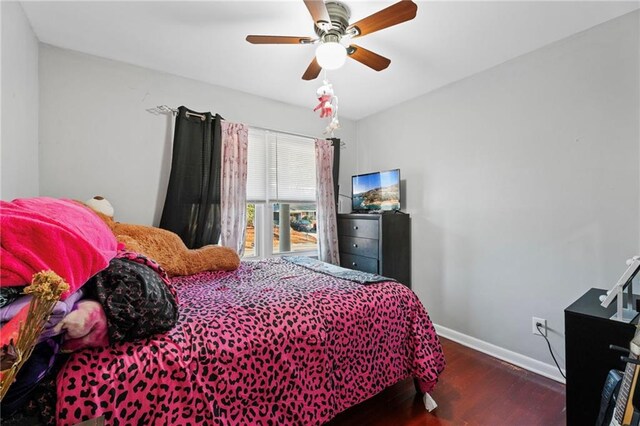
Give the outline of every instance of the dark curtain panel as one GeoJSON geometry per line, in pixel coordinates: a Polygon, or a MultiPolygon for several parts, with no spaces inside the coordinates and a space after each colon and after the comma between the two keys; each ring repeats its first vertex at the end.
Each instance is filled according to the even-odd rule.
{"type": "Polygon", "coordinates": [[[338,211],[339,187],[339,176],[340,154],[340,150],[341,140],[338,138],[331,138],[333,149],[334,147],[333,170],[334,193],[335,197],[336,211],[338,211]]]}
{"type": "Polygon", "coordinates": [[[217,244],[220,236],[220,205],[221,135],[220,116],[216,114],[194,112],[181,105],[176,118],[171,171],[166,198],[160,223],[160,227],[174,232],[180,236],[188,248],[197,248],[210,244],[217,244]],[[205,116],[204,120],[187,112],[205,116]]]}

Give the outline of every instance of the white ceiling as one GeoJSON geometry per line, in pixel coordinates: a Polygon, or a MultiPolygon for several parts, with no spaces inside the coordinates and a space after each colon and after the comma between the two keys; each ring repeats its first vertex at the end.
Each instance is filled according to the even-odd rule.
{"type": "MultiPolygon", "coordinates": [[[[300,79],[314,54],[314,45],[251,45],[244,40],[247,34],[313,36],[313,23],[302,0],[291,1],[139,2],[22,2],[23,6],[37,36],[42,42],[175,74],[310,108],[316,105],[315,93],[323,78],[308,82],[300,79]]],[[[640,2],[585,1],[571,2],[548,1],[448,2],[418,1],[418,13],[414,20],[358,39],[357,44],[391,59],[390,68],[378,73],[351,59],[341,70],[330,71],[328,75],[339,98],[341,116],[358,119],[466,77],[538,48],[639,8],[640,2]]],[[[346,1],[352,9],[352,23],[389,5],[395,1],[352,1],[346,1]]]]}

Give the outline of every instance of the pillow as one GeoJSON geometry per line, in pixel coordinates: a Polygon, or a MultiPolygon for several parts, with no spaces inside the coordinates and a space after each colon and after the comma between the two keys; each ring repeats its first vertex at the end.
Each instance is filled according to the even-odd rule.
{"type": "Polygon", "coordinates": [[[106,314],[110,343],[140,339],[162,332],[170,330],[178,320],[178,306],[175,294],[169,284],[165,283],[160,276],[148,266],[128,259],[116,258],[110,262],[109,267],[95,275],[83,288],[88,296],[100,302],[106,314]]]}

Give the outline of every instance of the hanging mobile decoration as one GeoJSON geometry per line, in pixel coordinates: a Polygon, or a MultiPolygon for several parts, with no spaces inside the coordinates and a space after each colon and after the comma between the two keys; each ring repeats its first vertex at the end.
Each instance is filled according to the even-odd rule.
{"type": "Polygon", "coordinates": [[[338,98],[334,93],[332,85],[326,78],[326,75],[322,86],[317,91],[317,97],[320,103],[314,108],[314,112],[320,110],[320,118],[329,118],[329,123],[324,132],[324,134],[330,134],[332,138],[334,135],[334,131],[340,128],[340,125],[338,117],[338,98]]]}

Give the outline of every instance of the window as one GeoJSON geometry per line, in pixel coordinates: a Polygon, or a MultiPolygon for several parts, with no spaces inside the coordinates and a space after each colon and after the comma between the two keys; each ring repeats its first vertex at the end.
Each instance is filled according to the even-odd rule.
{"type": "Polygon", "coordinates": [[[248,257],[252,257],[256,256],[255,237],[256,236],[255,229],[255,215],[256,205],[248,203],[246,215],[247,219],[247,224],[245,244],[244,256],[248,257]]]}
{"type": "Polygon", "coordinates": [[[273,207],[273,253],[280,253],[306,251],[313,251],[317,250],[316,203],[302,204],[295,204],[275,203],[273,207]],[[283,225],[280,219],[281,215],[286,221],[283,225]],[[281,234],[280,229],[285,226],[285,232],[281,234]]]}
{"type": "Polygon", "coordinates": [[[245,257],[266,257],[276,254],[296,252],[317,253],[317,236],[315,190],[316,184],[314,139],[249,128],[247,192],[247,237],[245,245],[245,257]]]}

